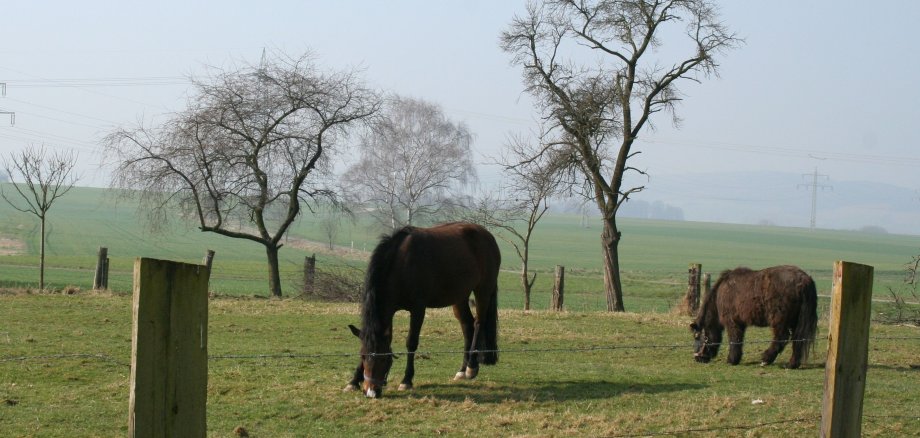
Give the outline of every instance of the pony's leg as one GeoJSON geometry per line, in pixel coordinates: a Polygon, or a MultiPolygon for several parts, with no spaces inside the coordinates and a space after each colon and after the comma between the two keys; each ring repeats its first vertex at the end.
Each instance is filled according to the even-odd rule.
{"type": "Polygon", "coordinates": [[[793,342],[792,343],[792,348],[793,352],[787,367],[791,369],[796,369],[800,367],[801,361],[805,358],[806,354],[807,345],[807,341],[799,339],[792,339],[796,336],[790,330],[790,338],[793,342]]]}
{"type": "Polygon", "coordinates": [[[775,360],[778,355],[782,352],[786,345],[790,336],[789,330],[787,329],[785,325],[780,325],[772,327],[773,336],[773,340],[770,344],[769,348],[763,352],[761,365],[764,366],[771,365],[775,360]]]}
{"type": "Polygon", "coordinates": [[[732,365],[736,365],[740,363],[743,352],[743,343],[746,327],[733,325],[726,327],[729,343],[729,353],[727,358],[727,362],[732,365]]]}
{"type": "Polygon", "coordinates": [[[419,335],[424,321],[425,315],[424,308],[420,311],[410,312],[410,325],[409,332],[406,343],[407,351],[407,363],[404,377],[398,388],[400,390],[410,390],[414,387],[412,382],[414,375],[414,357],[419,344],[419,335]]]}
{"type": "Polygon", "coordinates": [[[474,373],[472,377],[469,377],[470,372],[470,368],[478,368],[476,362],[470,363],[471,355],[468,353],[471,351],[473,344],[475,320],[466,300],[453,306],[454,315],[460,323],[464,338],[464,350],[462,364],[454,379],[459,380],[475,377],[474,373]]]}
{"type": "Polygon", "coordinates": [[[349,391],[356,390],[360,388],[361,383],[364,379],[363,366],[363,361],[359,361],[359,363],[350,382],[346,386],[342,391],[349,391]]]}

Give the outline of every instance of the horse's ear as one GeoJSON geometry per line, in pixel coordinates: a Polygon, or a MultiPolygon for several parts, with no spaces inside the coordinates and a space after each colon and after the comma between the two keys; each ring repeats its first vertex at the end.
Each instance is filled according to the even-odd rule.
{"type": "Polygon", "coordinates": [[[349,324],[348,326],[351,331],[354,335],[355,336],[360,338],[360,330],[353,325],[349,324]]]}

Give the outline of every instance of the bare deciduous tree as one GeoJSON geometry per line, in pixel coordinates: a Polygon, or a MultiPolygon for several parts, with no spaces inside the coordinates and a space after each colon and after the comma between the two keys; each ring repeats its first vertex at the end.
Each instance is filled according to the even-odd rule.
{"type": "Polygon", "coordinates": [[[394,229],[436,217],[451,205],[454,190],[475,178],[471,149],[472,135],[464,123],[456,124],[448,120],[437,105],[416,99],[395,97],[390,102],[386,111],[376,118],[360,143],[360,159],[347,170],[341,179],[357,203],[365,206],[383,226],[394,229]]]}
{"type": "Polygon", "coordinates": [[[325,184],[331,177],[330,155],[340,146],[352,125],[369,117],[379,109],[379,98],[362,84],[354,71],[321,72],[309,54],[295,58],[277,54],[256,65],[246,65],[232,70],[213,70],[206,78],[193,78],[194,92],[186,109],[159,126],[116,130],[104,139],[110,158],[114,160],[113,187],[135,190],[153,226],[165,224],[178,208],[197,223],[201,231],[256,242],[264,246],[268,259],[270,293],[275,296],[281,295],[278,255],[281,240],[302,210],[317,202],[335,202],[335,191],[325,184]]]}
{"type": "Polygon", "coordinates": [[[633,150],[634,143],[644,129],[651,126],[650,117],[659,112],[671,113],[673,122],[679,122],[673,110],[682,97],[677,87],[679,82],[698,81],[717,72],[715,56],[742,43],[720,21],[715,7],[710,0],[548,0],[529,4],[526,17],[515,17],[501,37],[501,46],[522,69],[526,90],[536,98],[544,119],[543,154],[553,150],[568,170],[569,183],[579,188],[582,195],[595,201],[602,215],[603,229],[601,237],[608,311],[624,311],[618,249],[621,234],[616,219],[618,208],[633,194],[643,190],[644,186],[624,187],[624,175],[630,170],[642,172],[626,163],[640,151],[633,150]],[[684,24],[684,39],[677,33],[669,33],[667,43],[686,55],[669,59],[663,51],[657,51],[664,41],[662,34],[684,24]]]}
{"type": "Polygon", "coordinates": [[[511,244],[521,262],[521,283],[524,294],[524,310],[531,310],[530,295],[538,273],[529,270],[531,238],[538,223],[549,208],[547,201],[559,188],[559,169],[553,168],[557,163],[550,154],[535,154],[536,149],[527,141],[518,136],[510,140],[503,156],[497,164],[502,166],[507,176],[507,186],[497,194],[489,194],[478,199],[470,220],[496,230],[496,236],[511,244]]]}
{"type": "Polygon", "coordinates": [[[40,220],[40,268],[39,289],[44,291],[46,221],[48,212],[55,201],[71,190],[79,178],[72,173],[78,156],[72,152],[53,152],[49,154],[45,148],[30,146],[18,154],[12,153],[4,162],[4,168],[10,179],[12,188],[19,196],[12,199],[0,188],[0,196],[16,210],[34,215],[40,220]]]}

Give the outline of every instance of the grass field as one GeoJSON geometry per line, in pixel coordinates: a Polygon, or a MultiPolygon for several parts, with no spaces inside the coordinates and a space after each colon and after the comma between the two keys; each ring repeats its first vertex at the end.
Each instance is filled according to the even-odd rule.
{"type": "MultiPolygon", "coordinates": [[[[55,292],[36,294],[38,237],[35,219],[0,205],[0,288],[17,288],[17,292],[0,292],[0,430],[6,436],[116,436],[126,434],[131,333],[131,274],[136,256],[198,263],[208,248],[217,251],[210,289],[218,294],[209,304],[208,436],[240,436],[233,431],[243,427],[253,437],[324,436],[650,436],[757,437],[814,435],[818,430],[823,389],[827,299],[819,301],[822,318],[817,348],[809,365],[801,370],[757,366],[768,330],[750,330],[742,366],[726,366],[724,350],[713,364],[701,365],[692,361],[688,318],[669,311],[685,292],[687,264],[697,262],[712,274],[739,265],[762,267],[786,263],[800,265],[816,278],[820,293],[827,294],[833,260],[848,260],[875,266],[875,318],[890,310],[888,288],[901,288],[904,264],[920,249],[920,237],[861,234],[853,232],[624,219],[621,252],[627,313],[597,312],[605,307],[600,266],[599,227],[581,228],[579,216],[549,215],[537,229],[532,255],[539,276],[532,300],[536,311],[523,312],[514,253],[505,245],[501,283],[500,364],[483,369],[473,382],[450,381],[459,364],[460,333],[449,310],[432,310],[424,324],[414,392],[387,391],[383,400],[367,400],[357,392],[341,392],[356,364],[358,344],[345,327],[358,322],[358,305],[321,303],[296,298],[304,256],[317,252],[319,270],[345,266],[359,274],[378,233],[361,224],[341,229],[334,251],[325,250],[314,218],[308,216],[298,223],[281,255],[286,298],[268,300],[263,253],[259,245],[178,228],[154,236],[143,229],[132,204],[117,204],[98,189],[77,189],[53,207],[49,229],[47,281],[55,292]],[[554,265],[566,265],[566,313],[547,313],[554,265]],[[109,248],[111,292],[89,292],[99,246],[109,248]],[[70,295],[59,292],[70,284],[82,290],[70,295]]],[[[920,371],[920,333],[915,326],[872,324],[863,436],[920,436],[920,401],[912,391],[920,371]]],[[[405,314],[399,314],[394,337],[399,351],[407,324],[405,314]]],[[[405,361],[397,358],[390,380],[399,380],[405,361]]]]}
{"type": "MultiPolygon", "coordinates": [[[[702,263],[704,271],[717,276],[721,270],[743,265],[758,268],[781,264],[799,265],[816,279],[820,293],[827,295],[833,261],[846,260],[875,266],[875,298],[888,299],[888,289],[901,287],[905,264],[920,251],[920,236],[869,234],[856,232],[702,223],[621,219],[623,238],[620,248],[626,310],[666,312],[685,293],[687,264],[702,263]]],[[[132,203],[115,201],[101,189],[78,188],[57,202],[51,210],[48,235],[46,281],[53,290],[71,285],[86,289],[91,287],[98,247],[107,246],[111,260],[109,286],[115,291],[129,291],[134,258],[147,257],[199,263],[207,248],[217,251],[210,289],[222,295],[252,296],[268,294],[264,249],[258,244],[196,231],[193,227],[175,226],[166,233],[153,234],[145,230],[132,203]]],[[[606,307],[603,291],[598,223],[583,228],[579,216],[549,215],[538,225],[532,247],[532,266],[539,272],[532,303],[536,310],[549,307],[554,265],[566,266],[566,306],[572,310],[600,310],[606,307]]],[[[335,251],[324,250],[324,237],[314,217],[307,215],[294,227],[286,247],[281,250],[284,291],[289,297],[299,294],[304,257],[317,252],[319,270],[349,266],[361,271],[379,233],[362,222],[344,225],[338,234],[335,251]]],[[[0,201],[0,287],[34,288],[37,284],[39,235],[36,218],[17,212],[0,201]]],[[[519,262],[508,244],[501,242],[504,258],[500,299],[502,308],[521,308],[524,304],[517,277],[519,262]]]]}
{"type": "MultiPolygon", "coordinates": [[[[341,392],[357,362],[357,342],[344,326],[358,321],[357,305],[312,303],[296,299],[217,298],[210,301],[209,331],[208,436],[231,438],[240,426],[253,437],[352,436],[640,436],[748,437],[815,436],[820,423],[826,342],[821,334],[809,365],[797,371],[782,368],[790,353],[783,352],[774,366],[757,366],[768,330],[750,329],[741,366],[732,367],[724,363],[724,351],[709,365],[692,361],[689,318],[665,314],[501,311],[500,363],[483,369],[475,381],[455,382],[450,380],[458,366],[461,339],[456,321],[445,309],[429,312],[422,335],[414,392],[385,391],[383,399],[369,400],[357,392],[341,392]]],[[[32,437],[125,436],[127,421],[131,319],[131,299],[128,295],[86,292],[77,294],[0,294],[0,428],[5,436],[32,437]]],[[[864,412],[863,437],[920,436],[920,402],[914,390],[920,369],[920,334],[916,327],[872,325],[864,412]]],[[[400,313],[394,338],[401,344],[408,321],[400,313]]],[[[399,380],[406,360],[397,358],[390,379],[399,380]]],[[[822,321],[819,331],[826,334],[826,321],[822,321]]]]}

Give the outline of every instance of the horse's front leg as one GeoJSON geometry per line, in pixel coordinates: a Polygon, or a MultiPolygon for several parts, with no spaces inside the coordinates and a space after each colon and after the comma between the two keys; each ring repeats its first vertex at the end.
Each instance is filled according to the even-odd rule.
{"type": "Polygon", "coordinates": [[[363,371],[364,369],[363,365],[363,361],[359,361],[359,363],[350,382],[346,386],[342,391],[350,391],[359,389],[361,384],[364,379],[364,375],[363,371]]]}
{"type": "Polygon", "coordinates": [[[407,353],[407,363],[404,377],[398,389],[401,390],[410,390],[413,388],[414,368],[414,359],[419,343],[420,332],[424,321],[425,313],[424,309],[418,311],[410,312],[410,325],[409,332],[406,343],[407,353]]]}
{"type": "Polygon", "coordinates": [[[745,327],[733,325],[726,328],[729,341],[729,353],[727,358],[727,362],[732,365],[736,365],[740,363],[743,352],[743,343],[745,332],[745,327]]]}
{"type": "Polygon", "coordinates": [[[478,374],[478,361],[477,356],[469,352],[473,349],[474,341],[475,320],[467,302],[463,302],[453,306],[454,315],[460,323],[464,338],[463,360],[461,366],[454,379],[458,380],[475,378],[478,374]]]}

